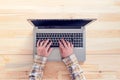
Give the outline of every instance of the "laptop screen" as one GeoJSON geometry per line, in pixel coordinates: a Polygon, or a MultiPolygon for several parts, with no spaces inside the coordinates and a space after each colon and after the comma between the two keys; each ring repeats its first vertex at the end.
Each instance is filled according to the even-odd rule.
{"type": "Polygon", "coordinates": [[[40,29],[78,29],[86,25],[92,21],[94,20],[92,19],[87,19],[89,20],[85,19],[57,19],[59,20],[55,19],[57,20],[53,19],[38,19],[34,20],[30,20],[34,26],[39,28],[40,29]]]}

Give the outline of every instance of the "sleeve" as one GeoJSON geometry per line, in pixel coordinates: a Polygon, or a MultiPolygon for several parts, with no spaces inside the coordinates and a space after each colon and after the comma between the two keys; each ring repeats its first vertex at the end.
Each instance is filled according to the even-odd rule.
{"type": "Polygon", "coordinates": [[[43,71],[46,63],[47,61],[47,57],[43,57],[41,56],[35,55],[33,67],[32,65],[32,69],[29,75],[29,80],[41,80],[43,75],[43,71]]]}
{"type": "Polygon", "coordinates": [[[68,70],[69,70],[71,78],[73,79],[71,80],[86,80],[85,75],[84,77],[83,71],[80,66],[76,57],[75,54],[73,54],[67,57],[62,59],[65,64],[66,65],[68,70]]]}

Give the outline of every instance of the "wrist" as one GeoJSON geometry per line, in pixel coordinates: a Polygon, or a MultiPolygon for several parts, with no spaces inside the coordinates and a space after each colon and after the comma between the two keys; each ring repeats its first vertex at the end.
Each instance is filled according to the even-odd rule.
{"type": "Polygon", "coordinates": [[[71,55],[62,59],[62,60],[65,64],[65,65],[69,66],[69,65],[78,63],[77,59],[75,55],[76,54],[71,54],[71,55]]]}
{"type": "Polygon", "coordinates": [[[47,57],[38,55],[35,55],[34,61],[35,63],[44,64],[47,62],[47,57]]]}
{"type": "Polygon", "coordinates": [[[63,56],[62,55],[62,59],[66,58],[72,55],[74,53],[71,53],[71,54],[63,56]]]}
{"type": "Polygon", "coordinates": [[[45,54],[47,53],[37,53],[38,56],[47,57],[49,56],[45,54]]]}

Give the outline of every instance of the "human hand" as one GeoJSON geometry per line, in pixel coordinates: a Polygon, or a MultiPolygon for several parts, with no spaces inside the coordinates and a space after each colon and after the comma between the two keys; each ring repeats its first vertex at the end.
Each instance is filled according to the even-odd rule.
{"type": "Polygon", "coordinates": [[[60,52],[62,57],[64,58],[71,55],[73,52],[73,44],[69,42],[64,40],[65,39],[61,39],[59,42],[59,46],[60,52]]]}
{"type": "Polygon", "coordinates": [[[49,42],[49,39],[45,40],[44,40],[40,42],[40,40],[38,40],[37,45],[37,54],[44,57],[48,57],[50,54],[52,50],[52,48],[50,48],[50,47],[52,43],[53,42],[49,42]]]}

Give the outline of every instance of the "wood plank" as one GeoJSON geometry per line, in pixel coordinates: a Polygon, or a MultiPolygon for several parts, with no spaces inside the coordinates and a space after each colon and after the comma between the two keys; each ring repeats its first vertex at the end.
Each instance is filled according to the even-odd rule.
{"type": "MultiPolygon", "coordinates": [[[[119,71],[120,63],[119,64],[120,58],[119,59],[120,55],[87,55],[86,60],[83,65],[82,63],[81,66],[85,71],[119,71]],[[114,63],[115,65],[112,64],[114,63]],[[112,65],[114,66],[111,66],[112,65]]],[[[1,68],[2,72],[7,71],[23,71],[25,70],[29,71],[32,65],[33,60],[32,55],[0,55],[0,59],[1,65],[0,70],[1,68]]],[[[59,67],[62,71],[63,70],[65,69],[65,65],[61,62],[48,62],[47,65],[48,69],[51,65],[51,67],[55,65],[56,65],[55,68],[57,70],[59,70],[59,67]]]]}
{"type": "Polygon", "coordinates": [[[111,38],[87,38],[86,41],[86,49],[88,53],[92,54],[96,53],[97,54],[101,53],[102,54],[108,54],[106,53],[111,54],[115,55],[113,54],[119,54],[119,52],[120,48],[119,50],[120,47],[118,47],[120,42],[119,43],[120,39],[118,38],[113,38],[115,39],[111,38]]]}
{"type": "Polygon", "coordinates": [[[86,32],[87,39],[88,38],[116,38],[120,37],[120,30],[90,30],[86,32]],[[100,33],[100,34],[99,35],[99,33],[100,33]]]}
{"type": "MultiPolygon", "coordinates": [[[[120,78],[117,78],[117,76],[116,72],[86,72],[85,75],[87,79],[96,79],[94,80],[99,79],[97,80],[101,79],[99,80],[104,79],[116,80],[120,78]]],[[[53,79],[58,80],[64,79],[69,80],[70,78],[69,73],[65,71],[56,71],[52,70],[54,71],[47,73],[49,72],[45,72],[47,71],[45,70],[43,78],[43,80],[46,79],[46,80],[49,79],[47,80],[51,79],[55,80],[53,79]],[[54,74],[55,73],[57,74],[54,74]]],[[[4,72],[4,73],[0,75],[0,79],[4,78],[5,79],[28,79],[28,72],[24,71],[25,72],[20,72],[12,71],[14,72],[10,71],[12,72],[4,72]]]]}
{"type": "Polygon", "coordinates": [[[110,7],[103,7],[99,6],[97,7],[91,6],[93,7],[85,5],[84,7],[80,6],[73,7],[75,6],[71,7],[67,6],[61,7],[62,6],[54,7],[50,7],[36,6],[29,6],[31,7],[27,6],[17,6],[13,7],[15,6],[10,6],[7,8],[3,6],[5,8],[0,9],[1,13],[0,11],[0,14],[10,14],[8,13],[12,14],[27,13],[25,14],[30,13],[34,13],[32,12],[39,13],[80,13],[78,14],[83,13],[90,13],[88,14],[97,13],[95,14],[104,13],[114,13],[112,12],[116,13],[120,13],[119,7],[114,6],[110,7]],[[113,10],[114,8],[114,12],[113,10]]]}
{"type": "MultiPolygon", "coordinates": [[[[26,19],[35,18],[35,19],[38,18],[36,19],[40,18],[43,19],[41,18],[45,19],[43,18],[48,19],[46,18],[50,19],[48,18],[52,19],[56,18],[54,19],[72,19],[77,18],[77,19],[81,18],[84,19],[85,18],[86,19],[91,18],[95,19],[94,18],[98,20],[96,21],[105,22],[109,22],[107,21],[114,22],[119,21],[120,23],[120,19],[119,15],[120,17],[120,12],[112,12],[108,13],[110,12],[106,13],[108,12],[104,13],[94,13],[96,12],[92,13],[87,12],[73,13],[68,12],[70,13],[61,12],[57,13],[51,13],[41,12],[37,12],[31,11],[33,12],[28,12],[16,13],[0,14],[0,21],[3,22],[3,21],[8,22],[7,24],[12,21],[14,21],[14,23],[19,20],[21,20],[18,22],[22,21],[26,21],[26,19]],[[16,21],[16,16],[18,18],[16,21]],[[57,16],[54,16],[55,15],[57,16]],[[8,21],[9,20],[11,21],[8,21]]],[[[23,22],[22,23],[23,25],[23,22]]]]}
{"type": "MultiPolygon", "coordinates": [[[[90,64],[86,64],[88,63],[84,64],[81,64],[82,69],[86,72],[109,72],[120,71],[119,66],[120,68],[120,65],[116,65],[112,66],[107,64],[105,65],[90,64]]],[[[7,64],[3,63],[3,65],[0,65],[0,71],[1,69],[0,74],[1,74],[5,72],[7,72],[11,71],[9,72],[14,71],[25,71],[30,72],[30,71],[32,67],[32,62],[30,62],[26,64],[25,63],[21,64],[23,63],[18,64],[12,63],[14,64],[10,63],[12,64],[7,64]]],[[[60,71],[58,70],[65,71],[67,72],[66,68],[64,64],[60,62],[59,61],[57,65],[57,62],[47,62],[46,69],[45,69],[48,73],[49,75],[49,70],[51,72],[56,71],[60,71]],[[54,68],[54,70],[51,70],[50,66],[51,68],[53,66],[56,65],[54,68]]],[[[118,73],[117,77],[119,75],[118,73]]]]}
{"type": "Polygon", "coordinates": [[[114,5],[111,3],[118,2],[116,3],[120,2],[116,0],[117,1],[109,0],[105,0],[107,1],[101,0],[102,1],[96,0],[87,1],[79,0],[71,0],[68,2],[69,1],[60,0],[62,1],[56,0],[50,0],[52,1],[44,0],[40,0],[36,1],[30,0],[23,1],[25,0],[15,0],[7,1],[9,3],[6,3],[6,1],[6,0],[2,1],[1,2],[1,6],[3,6],[3,4],[7,4],[9,5],[7,6],[11,5],[12,6],[11,4],[15,3],[15,5],[22,5],[20,4],[25,5],[34,5],[47,6],[55,6],[60,5],[73,6],[80,6],[80,3],[82,5],[86,5],[84,4],[89,5],[91,4],[91,6],[94,5],[92,6],[96,5],[97,7],[97,5],[101,6],[104,5],[102,6],[107,5],[114,5]]]}

